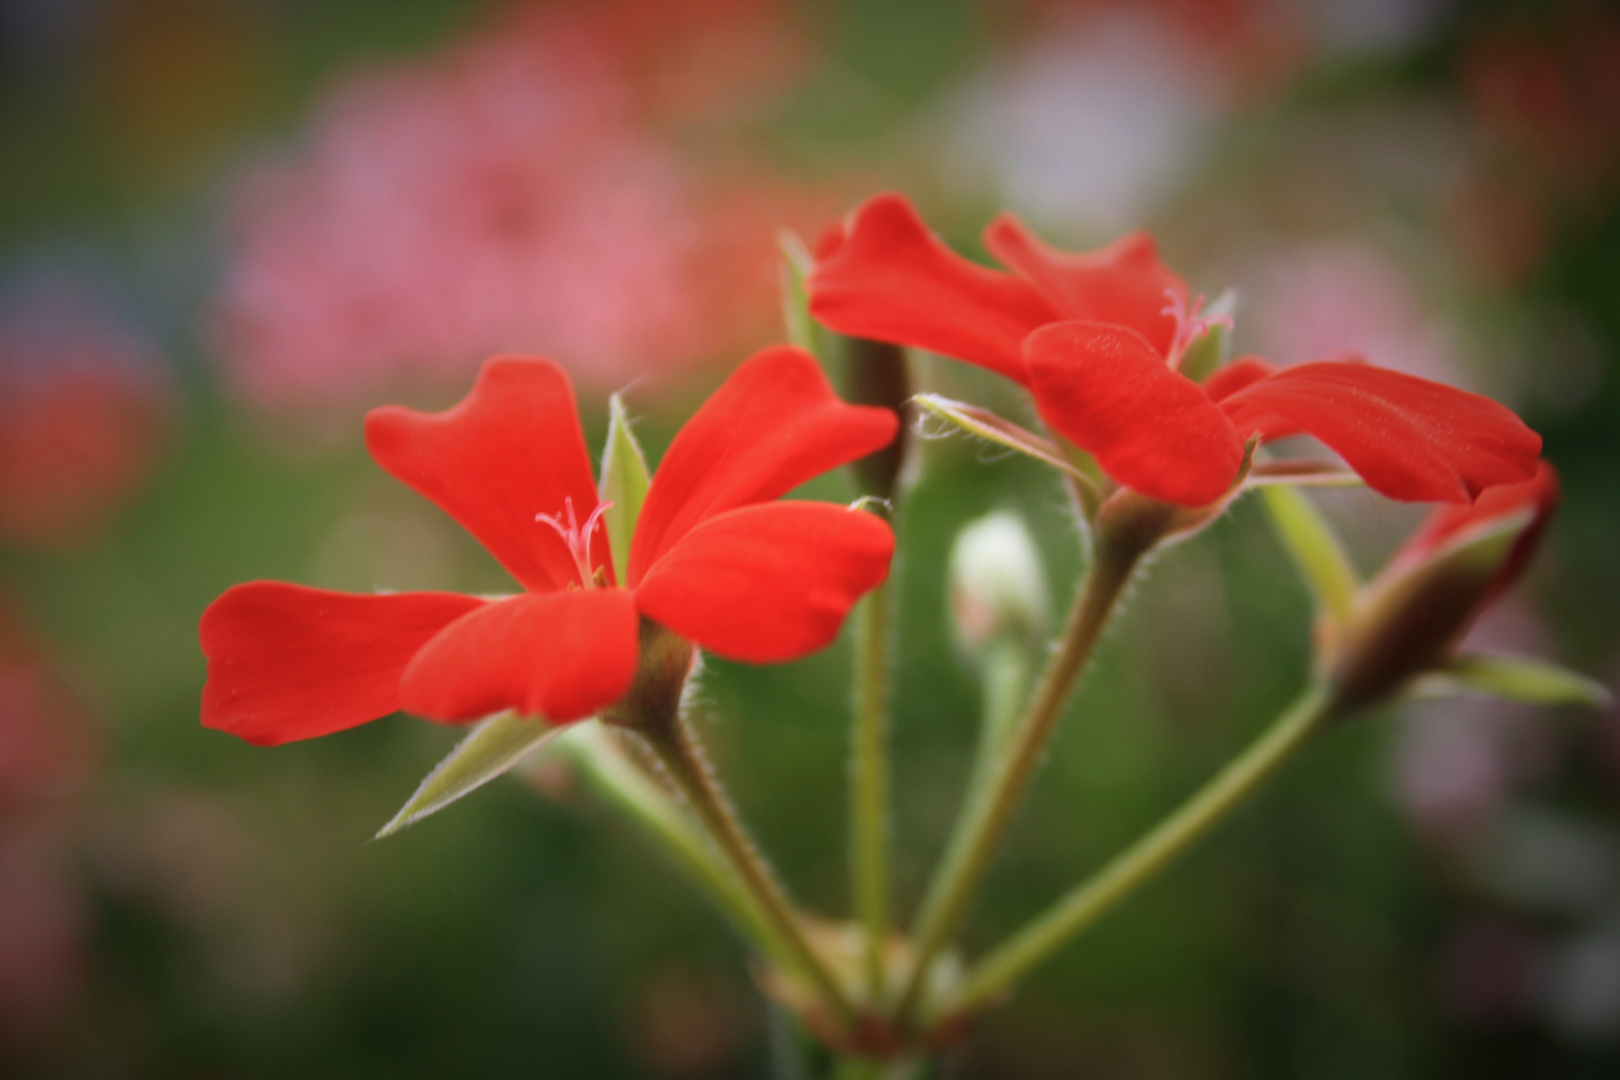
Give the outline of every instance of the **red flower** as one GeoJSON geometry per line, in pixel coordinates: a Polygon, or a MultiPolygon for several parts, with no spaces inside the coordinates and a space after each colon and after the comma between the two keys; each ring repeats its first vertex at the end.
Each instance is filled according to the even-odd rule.
{"type": "Polygon", "coordinates": [[[724,658],[778,663],[829,645],[852,604],[886,577],[894,543],[889,527],[875,517],[826,503],[771,501],[808,479],[879,449],[893,438],[898,421],[890,411],[844,404],[807,353],[783,347],[763,351],[741,366],[678,433],[653,480],[633,536],[626,583],[617,583],[568,377],[548,360],[504,356],[487,362],[467,399],[445,413],[423,414],[399,407],[377,408],[366,419],[367,447],[384,468],[432,500],[474,534],[528,591],[502,600],[433,592],[358,596],[275,582],[253,582],[229,589],[201,617],[201,643],[210,665],[202,722],[263,745],[329,734],[402,709],[439,721],[461,724],[507,708],[558,723],[584,718],[622,699],[638,670],[640,621],[647,618],[724,658]]]}
{"type": "Polygon", "coordinates": [[[986,245],[1013,274],[978,266],[951,252],[929,231],[903,196],[877,195],[857,210],[847,226],[823,237],[811,283],[811,312],[838,332],[929,349],[991,369],[1026,386],[1050,429],[1090,453],[1114,480],[1161,500],[1196,507],[1227,493],[1242,464],[1246,439],[1309,433],[1333,449],[1375,490],[1406,501],[1469,501],[1486,487],[1530,478],[1541,442],[1511,411],[1483,397],[1355,361],[1314,362],[1277,370],[1257,358],[1240,359],[1198,384],[1178,370],[1186,347],[1210,324],[1182,280],[1159,262],[1152,238],[1136,232],[1092,253],[1068,254],[1045,247],[1015,218],[1004,213],[985,232],[986,245]]]}

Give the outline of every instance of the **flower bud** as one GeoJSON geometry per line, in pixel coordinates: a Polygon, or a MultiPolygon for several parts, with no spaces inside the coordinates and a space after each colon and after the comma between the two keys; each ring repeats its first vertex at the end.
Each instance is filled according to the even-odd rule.
{"type": "Polygon", "coordinates": [[[992,640],[1008,634],[1032,640],[1042,632],[1047,619],[1047,589],[1041,557],[1022,519],[1014,513],[998,510],[967,524],[956,537],[950,561],[950,600],[959,642],[970,655],[980,656],[992,640]]]}
{"type": "Polygon", "coordinates": [[[1326,658],[1337,698],[1346,711],[1371,706],[1396,694],[1415,676],[1443,667],[1479,613],[1523,572],[1559,500],[1557,474],[1543,461],[1533,480],[1486,489],[1472,506],[1449,506],[1438,509],[1359,596],[1355,610],[1326,658]]]}

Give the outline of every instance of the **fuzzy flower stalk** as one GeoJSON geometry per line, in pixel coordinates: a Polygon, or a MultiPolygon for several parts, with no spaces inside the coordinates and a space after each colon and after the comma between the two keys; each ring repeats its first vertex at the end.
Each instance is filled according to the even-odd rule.
{"type": "Polygon", "coordinates": [[[922,394],[918,404],[934,415],[1058,468],[1068,480],[1090,546],[1088,571],[1046,668],[994,771],[986,798],[969,800],[912,928],[916,958],[896,1005],[895,1024],[912,1029],[924,1012],[933,965],[963,922],[1012,815],[1121,597],[1146,556],[1166,541],[1188,537],[1211,522],[1245,488],[1262,484],[1361,481],[1387,496],[1406,501],[1470,502],[1489,486],[1530,479],[1541,440],[1508,410],[1489,399],[1350,359],[1321,361],[1279,369],[1257,356],[1223,362],[1229,314],[1211,311],[1159,258],[1152,238],[1136,232],[1094,252],[1072,254],[1048,247],[1011,214],[998,217],[985,232],[985,245],[1007,270],[980,267],[948,250],[902,195],[872,197],[820,240],[809,285],[811,313],[840,333],[924,349],[980,366],[1010,379],[1027,390],[1047,432],[1033,432],[971,405],[922,394]],[[1313,435],[1344,461],[1256,462],[1258,446],[1299,434],[1313,435]]]}

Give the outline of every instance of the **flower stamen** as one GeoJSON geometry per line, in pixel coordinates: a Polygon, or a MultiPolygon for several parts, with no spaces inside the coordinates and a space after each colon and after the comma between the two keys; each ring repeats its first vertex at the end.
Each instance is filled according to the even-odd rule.
{"type": "Polygon", "coordinates": [[[571,497],[564,497],[564,510],[567,519],[564,525],[564,513],[552,514],[535,514],[535,520],[553,528],[568,547],[575,564],[582,588],[590,588],[597,584],[591,558],[591,544],[594,532],[602,515],[614,505],[611,500],[600,502],[593,510],[582,525],[578,522],[571,497]]]}
{"type": "Polygon", "coordinates": [[[1164,291],[1169,303],[1161,310],[1161,314],[1173,317],[1177,328],[1166,360],[1173,370],[1179,370],[1187,348],[1198,338],[1217,325],[1231,331],[1234,325],[1232,317],[1226,314],[1206,315],[1203,311],[1206,299],[1202,293],[1195,296],[1189,309],[1186,296],[1173,288],[1167,286],[1164,291]]]}

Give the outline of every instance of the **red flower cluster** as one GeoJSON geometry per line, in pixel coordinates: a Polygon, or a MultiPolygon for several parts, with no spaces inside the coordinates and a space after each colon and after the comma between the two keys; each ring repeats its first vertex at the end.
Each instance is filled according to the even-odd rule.
{"type": "Polygon", "coordinates": [[[810,478],[880,449],[894,437],[898,419],[888,410],[847,405],[836,397],[811,356],[784,346],[762,352],[741,366],[677,435],[650,485],[629,552],[627,581],[617,582],[569,381],[560,367],[547,360],[503,356],[486,363],[471,394],[456,407],[432,416],[393,406],[372,411],[366,422],[367,447],[384,468],[440,506],[479,539],[527,591],[501,600],[437,592],[358,596],[275,582],[252,582],[228,590],[203,615],[200,638],[209,663],[202,722],[263,745],[342,731],[401,709],[439,721],[462,724],[508,708],[559,724],[588,716],[622,699],[638,671],[640,622],[647,618],[719,655],[753,663],[791,660],[829,644],[854,601],[887,577],[894,537],[878,518],[826,503],[772,501],[810,478]]]}
{"type": "Polygon", "coordinates": [[[1528,479],[1534,472],[1541,440],[1507,409],[1484,397],[1355,361],[1312,362],[1278,370],[1256,357],[1240,358],[1198,384],[1179,370],[1184,352],[1210,324],[1183,281],[1159,261],[1152,238],[1136,232],[1090,254],[1067,254],[1042,245],[1014,216],[1002,215],[985,231],[986,246],[1012,273],[983,268],[954,254],[931,233],[903,196],[877,195],[821,241],[811,287],[813,314],[842,333],[924,348],[988,368],[1025,385],[1050,429],[1091,454],[1113,479],[1152,497],[1191,507],[1211,503],[1229,490],[1243,462],[1245,441],[1256,435],[1264,442],[1306,432],[1332,448],[1372,487],[1396,500],[1468,502],[1488,486],[1528,479]]]}

